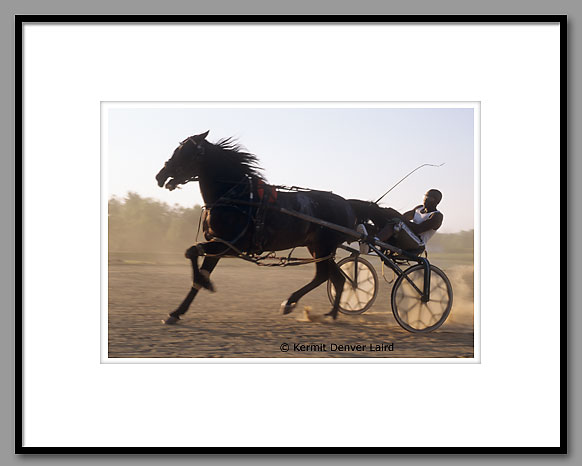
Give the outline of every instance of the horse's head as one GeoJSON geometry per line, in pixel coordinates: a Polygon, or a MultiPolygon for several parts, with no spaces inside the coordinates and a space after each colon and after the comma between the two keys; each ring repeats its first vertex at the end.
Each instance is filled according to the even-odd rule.
{"type": "Polygon", "coordinates": [[[208,143],[205,140],[210,131],[205,131],[207,132],[189,137],[180,143],[180,144],[174,151],[171,158],[166,162],[164,166],[156,176],[159,187],[164,187],[170,190],[174,190],[179,185],[194,180],[199,176],[200,162],[205,153],[205,147],[208,143]]]}

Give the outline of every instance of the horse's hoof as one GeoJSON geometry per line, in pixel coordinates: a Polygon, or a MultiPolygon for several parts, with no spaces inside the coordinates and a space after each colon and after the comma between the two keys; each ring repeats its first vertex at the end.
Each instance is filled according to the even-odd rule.
{"type": "Polygon", "coordinates": [[[334,321],[335,320],[337,319],[337,314],[338,316],[337,310],[335,313],[333,310],[328,313],[324,314],[324,316],[328,317],[332,317],[334,321]]]}
{"type": "Polygon", "coordinates": [[[175,324],[180,321],[180,319],[179,317],[170,315],[167,319],[166,319],[161,322],[167,325],[171,325],[175,324]]]}
{"type": "Polygon", "coordinates": [[[297,303],[288,303],[288,301],[286,300],[282,302],[281,307],[282,314],[285,315],[291,313],[297,305],[297,303]]]}

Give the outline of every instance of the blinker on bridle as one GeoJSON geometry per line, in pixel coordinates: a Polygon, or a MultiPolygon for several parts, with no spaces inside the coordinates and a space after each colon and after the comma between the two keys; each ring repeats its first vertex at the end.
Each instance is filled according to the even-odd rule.
{"type": "Polygon", "coordinates": [[[192,142],[193,145],[200,151],[201,155],[203,155],[205,151],[204,148],[201,143],[198,142],[193,139],[193,136],[191,136],[180,142],[180,148],[184,146],[187,142],[192,142]]]}

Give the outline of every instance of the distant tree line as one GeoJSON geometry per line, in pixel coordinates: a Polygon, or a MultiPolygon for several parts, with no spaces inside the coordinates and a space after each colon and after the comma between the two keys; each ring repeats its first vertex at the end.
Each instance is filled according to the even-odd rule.
{"type": "Polygon", "coordinates": [[[428,243],[427,250],[435,252],[462,253],[474,252],[474,231],[472,228],[471,230],[454,233],[442,233],[438,232],[432,237],[428,243]]]}
{"type": "MultiPolygon", "coordinates": [[[[185,208],[177,205],[173,206],[150,198],[144,198],[133,192],[129,192],[125,198],[112,197],[108,203],[108,216],[109,252],[182,252],[195,242],[201,210],[201,206],[196,205],[192,208],[185,208]]],[[[202,236],[200,232],[199,241],[202,236]]]]}
{"type": "MultiPolygon", "coordinates": [[[[192,208],[185,208],[177,205],[173,206],[150,198],[144,198],[133,192],[129,192],[123,199],[112,197],[108,203],[109,252],[183,252],[191,245],[195,243],[202,206],[196,205],[192,208]]],[[[474,231],[470,230],[457,233],[437,233],[430,241],[428,247],[429,251],[438,252],[456,252],[460,253],[473,252],[474,231]]],[[[201,230],[197,241],[203,241],[201,230]]]]}

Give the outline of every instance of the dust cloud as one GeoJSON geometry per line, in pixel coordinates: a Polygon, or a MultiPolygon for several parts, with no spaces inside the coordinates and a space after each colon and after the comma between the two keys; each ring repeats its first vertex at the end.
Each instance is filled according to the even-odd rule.
{"type": "Polygon", "coordinates": [[[446,269],[446,273],[450,280],[453,288],[453,306],[450,314],[447,320],[448,325],[453,324],[467,326],[473,326],[474,318],[474,267],[471,265],[456,265],[446,269]]]}

